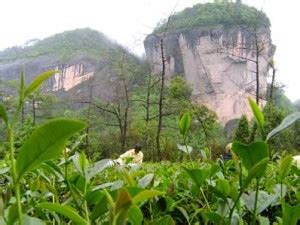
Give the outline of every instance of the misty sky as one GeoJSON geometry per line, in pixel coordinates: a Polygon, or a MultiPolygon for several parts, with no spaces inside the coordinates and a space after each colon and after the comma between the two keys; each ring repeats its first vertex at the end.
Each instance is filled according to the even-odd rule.
{"type": "MultiPolygon", "coordinates": [[[[53,34],[62,32],[66,30],[87,27],[103,32],[112,39],[127,47],[132,51],[139,55],[143,54],[143,40],[146,34],[149,34],[160,20],[167,17],[174,8],[178,11],[197,3],[202,2],[209,2],[202,0],[111,0],[25,0],[11,0],[7,1],[3,0],[0,4],[0,50],[9,47],[16,45],[20,45],[33,38],[44,38],[53,34]]],[[[265,11],[271,20],[272,28],[272,36],[273,42],[277,47],[275,58],[278,69],[278,74],[280,82],[286,85],[286,93],[291,100],[300,99],[300,79],[299,70],[297,67],[298,56],[300,52],[300,44],[298,44],[298,39],[300,15],[300,3],[295,0],[242,0],[247,3],[265,11]]]]}

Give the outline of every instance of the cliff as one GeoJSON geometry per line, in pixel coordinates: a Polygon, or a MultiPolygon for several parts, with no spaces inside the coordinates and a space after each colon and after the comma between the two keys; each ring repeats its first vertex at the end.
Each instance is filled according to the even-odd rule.
{"type": "MultiPolygon", "coordinates": [[[[256,61],[258,61],[260,89],[260,97],[264,99],[267,86],[268,63],[273,56],[273,46],[271,42],[270,34],[269,23],[265,26],[255,26],[255,31],[250,23],[252,21],[247,16],[247,20],[240,19],[241,25],[235,24],[226,17],[218,21],[214,19],[216,12],[212,10],[210,20],[207,20],[208,25],[200,23],[197,27],[196,18],[203,18],[202,12],[204,8],[215,9],[224,9],[225,4],[199,4],[176,15],[174,20],[171,18],[169,22],[169,28],[164,24],[156,29],[152,34],[148,35],[144,42],[146,52],[146,56],[152,67],[153,73],[160,74],[162,66],[161,48],[160,44],[162,39],[165,54],[166,70],[166,75],[169,80],[174,75],[183,75],[193,90],[193,97],[195,101],[206,105],[217,113],[220,121],[224,124],[229,121],[239,117],[243,114],[247,114],[249,117],[253,117],[247,102],[247,96],[255,97],[256,83],[256,61]],[[258,60],[256,59],[256,43],[259,49],[258,60]],[[186,22],[190,19],[191,23],[186,22]]],[[[249,14],[253,14],[253,8],[249,8],[249,14]]],[[[232,9],[236,9],[236,4],[232,4],[232,9]]],[[[264,16],[261,21],[269,21],[264,16]]],[[[243,9],[247,11],[247,6],[242,5],[243,9]]]]}
{"type": "MultiPolygon", "coordinates": [[[[111,77],[107,76],[113,74],[113,61],[121,55],[126,53],[133,63],[138,63],[138,59],[125,50],[123,47],[112,41],[99,32],[87,28],[68,31],[54,35],[43,40],[36,41],[32,44],[25,47],[13,47],[0,52],[0,78],[8,80],[19,79],[20,69],[24,64],[27,83],[31,81],[36,75],[44,71],[55,69],[62,71],[47,81],[45,90],[65,94],[75,87],[77,88],[81,85],[92,79],[98,84],[99,88],[95,88],[99,97],[103,96],[112,95],[110,86],[109,88],[111,77]]],[[[81,94],[88,94],[82,91],[81,94]]],[[[78,93],[81,91],[77,89],[78,93]]]]}

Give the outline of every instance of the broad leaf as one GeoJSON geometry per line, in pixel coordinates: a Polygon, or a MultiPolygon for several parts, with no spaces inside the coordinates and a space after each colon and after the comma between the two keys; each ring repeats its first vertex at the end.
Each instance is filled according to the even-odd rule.
{"type": "Polygon", "coordinates": [[[204,181],[204,176],[202,170],[198,169],[190,169],[184,168],[184,169],[192,180],[197,186],[199,188],[201,187],[204,181]]]}
{"type": "Polygon", "coordinates": [[[300,206],[299,204],[295,206],[291,206],[287,204],[283,204],[283,221],[282,225],[295,225],[299,224],[297,223],[300,219],[300,206]]]}
{"type": "Polygon", "coordinates": [[[8,210],[7,223],[7,225],[13,225],[18,219],[18,211],[17,204],[14,204],[10,206],[8,210]]]}
{"type": "Polygon", "coordinates": [[[178,149],[184,152],[185,153],[190,154],[192,152],[193,148],[190,146],[183,145],[177,144],[178,149]]]}
{"type": "Polygon", "coordinates": [[[143,221],[143,215],[139,207],[137,206],[132,206],[129,211],[128,214],[128,219],[131,225],[141,225],[143,221]]]}
{"type": "Polygon", "coordinates": [[[256,164],[263,159],[268,157],[268,145],[264,142],[256,142],[249,145],[242,144],[241,142],[234,142],[232,148],[233,152],[236,153],[242,162],[242,164],[248,171],[256,164]]]}
{"type": "Polygon", "coordinates": [[[190,112],[187,112],[180,118],[179,123],[179,128],[181,135],[185,136],[184,137],[186,136],[190,126],[191,122],[191,117],[189,113],[190,112]]]}
{"type": "MultiPolygon", "coordinates": [[[[258,195],[257,208],[257,214],[261,213],[263,211],[267,208],[275,201],[278,199],[278,195],[277,194],[269,195],[267,192],[263,191],[259,191],[258,195]]],[[[255,196],[256,192],[254,191],[249,194],[244,193],[242,196],[242,198],[245,204],[247,209],[252,212],[253,212],[255,201],[255,196]]]]}
{"type": "Polygon", "coordinates": [[[0,120],[2,117],[2,119],[6,125],[7,127],[8,123],[8,119],[6,111],[3,105],[1,103],[0,106],[0,120]]]}
{"type": "Polygon", "coordinates": [[[163,194],[164,193],[159,191],[153,190],[143,190],[145,191],[140,192],[132,198],[133,205],[134,204],[139,204],[141,202],[145,201],[149,199],[163,194]]]}
{"type": "Polygon", "coordinates": [[[188,224],[190,219],[188,213],[186,211],[183,207],[177,206],[176,208],[179,210],[186,220],[188,224]]]}
{"type": "Polygon", "coordinates": [[[46,225],[46,223],[38,218],[31,217],[25,214],[22,216],[23,224],[28,225],[46,225]]]}
{"type": "Polygon", "coordinates": [[[63,119],[57,119],[49,121],[45,124],[35,129],[34,131],[25,142],[19,151],[16,162],[16,171],[19,179],[27,173],[35,169],[41,164],[46,161],[56,158],[60,156],[67,141],[72,135],[80,131],[85,128],[85,123],[79,121],[63,119]]]}
{"type": "Polygon", "coordinates": [[[41,86],[45,80],[57,73],[60,71],[53,70],[51,71],[47,71],[37,76],[30,84],[25,90],[24,93],[24,98],[26,98],[27,97],[41,86]]]}
{"type": "Polygon", "coordinates": [[[261,129],[263,129],[265,123],[264,118],[264,116],[258,105],[256,103],[252,98],[248,97],[248,100],[250,104],[252,111],[261,129]]]}
{"type": "Polygon", "coordinates": [[[288,174],[291,168],[293,161],[293,159],[291,155],[288,155],[281,159],[281,160],[279,164],[279,180],[282,181],[288,174]]]}
{"type": "Polygon", "coordinates": [[[280,125],[278,126],[274,129],[268,134],[266,139],[267,141],[272,137],[277,134],[291,125],[296,121],[299,119],[300,119],[300,112],[297,112],[293,113],[284,118],[280,125]]]}
{"type": "Polygon", "coordinates": [[[77,153],[73,158],[74,165],[78,172],[80,172],[81,175],[86,178],[87,176],[87,171],[89,164],[88,159],[86,157],[85,153],[83,152],[80,154],[77,153]]]}
{"type": "Polygon", "coordinates": [[[125,223],[129,209],[130,208],[132,204],[131,197],[129,193],[126,188],[121,188],[118,192],[114,210],[113,214],[114,216],[114,223],[112,224],[121,225],[125,224],[125,223]]]}
{"type": "Polygon", "coordinates": [[[230,185],[228,180],[223,179],[219,179],[217,185],[217,189],[223,193],[223,195],[227,197],[229,195],[230,191],[230,185]]]}
{"type": "Polygon", "coordinates": [[[140,188],[144,188],[148,186],[152,181],[154,177],[154,174],[152,173],[150,174],[148,174],[146,175],[138,181],[138,185],[140,188]]]}
{"type": "Polygon", "coordinates": [[[105,159],[98,161],[91,165],[88,170],[87,173],[87,178],[90,179],[92,178],[103,171],[105,168],[109,167],[110,163],[111,160],[109,159],[105,159]]]}
{"type": "Polygon", "coordinates": [[[173,225],[177,224],[175,222],[170,215],[165,215],[167,216],[164,216],[158,219],[154,220],[151,224],[152,225],[173,225]]]}
{"type": "Polygon", "coordinates": [[[44,209],[61,214],[62,215],[71,220],[74,224],[81,225],[88,225],[87,221],[80,216],[76,211],[75,209],[69,206],[55,203],[48,203],[44,202],[46,203],[40,203],[35,207],[42,209],[44,209]]]}
{"type": "Polygon", "coordinates": [[[251,182],[254,178],[259,179],[263,176],[266,170],[269,160],[267,157],[259,162],[254,166],[252,167],[248,173],[248,175],[244,181],[243,184],[243,189],[246,189],[251,182]]]}

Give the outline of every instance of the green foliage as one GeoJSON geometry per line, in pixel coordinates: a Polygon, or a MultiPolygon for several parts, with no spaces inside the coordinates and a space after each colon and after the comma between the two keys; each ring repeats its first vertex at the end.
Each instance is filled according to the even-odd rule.
{"type": "Polygon", "coordinates": [[[82,122],[63,119],[55,119],[35,129],[33,133],[30,136],[24,143],[19,151],[19,153],[16,162],[17,167],[16,168],[18,179],[20,179],[27,173],[38,167],[42,163],[48,160],[56,158],[61,155],[64,147],[67,141],[73,134],[78,132],[82,130],[86,125],[82,122]]]}
{"type": "MultiPolygon", "coordinates": [[[[261,27],[265,28],[270,26],[270,22],[266,15],[262,12],[253,7],[248,6],[244,4],[226,3],[207,3],[205,4],[195,4],[192,8],[188,8],[172,16],[169,25],[169,29],[174,30],[186,29],[190,28],[203,27],[213,28],[218,26],[231,27],[239,25],[247,26],[251,28],[255,27],[259,28],[261,27]]],[[[160,33],[165,31],[167,22],[163,20],[163,23],[157,27],[154,31],[154,33],[160,33]]]]}
{"type": "Polygon", "coordinates": [[[239,141],[246,144],[249,142],[250,131],[249,130],[249,123],[247,118],[246,115],[242,115],[241,120],[240,118],[238,126],[235,132],[234,139],[235,141],[239,141]]]}

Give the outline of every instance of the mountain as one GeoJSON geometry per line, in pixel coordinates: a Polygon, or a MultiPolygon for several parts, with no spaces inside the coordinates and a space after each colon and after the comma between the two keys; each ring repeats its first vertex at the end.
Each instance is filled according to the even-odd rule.
{"type": "MultiPolygon", "coordinates": [[[[105,97],[110,96],[112,91],[109,85],[114,68],[113,67],[114,62],[122,57],[122,55],[126,55],[125,59],[127,63],[139,64],[139,60],[133,55],[120,45],[107,38],[103,33],[87,28],[63,32],[41,40],[30,41],[30,44],[22,47],[14,47],[6,49],[0,53],[0,78],[8,80],[18,79],[22,67],[24,64],[27,82],[31,80],[38,74],[47,70],[56,69],[62,71],[48,81],[46,88],[49,91],[57,91],[63,93],[71,90],[92,79],[95,86],[94,90],[101,96],[105,97]]],[[[81,91],[84,94],[85,92],[81,91]]]]}
{"type": "Polygon", "coordinates": [[[256,68],[259,72],[260,92],[261,103],[265,104],[265,95],[267,88],[267,75],[269,67],[269,63],[273,56],[274,52],[274,47],[271,40],[270,22],[266,15],[252,7],[239,3],[208,3],[204,4],[198,4],[172,16],[162,24],[155,29],[152,34],[148,35],[144,42],[147,59],[151,65],[154,73],[160,74],[162,69],[162,58],[161,43],[163,47],[166,70],[166,74],[168,79],[175,75],[183,75],[193,90],[193,98],[198,102],[206,105],[217,113],[220,121],[224,124],[231,120],[238,118],[243,114],[247,114],[249,117],[253,117],[247,101],[248,96],[255,98],[256,86],[256,68]]]}

